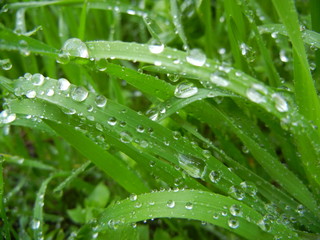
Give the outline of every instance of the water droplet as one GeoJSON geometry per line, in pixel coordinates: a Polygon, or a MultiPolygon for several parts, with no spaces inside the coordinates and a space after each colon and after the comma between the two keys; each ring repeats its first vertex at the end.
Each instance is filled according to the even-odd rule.
{"type": "Polygon", "coordinates": [[[136,201],[137,199],[137,195],[135,194],[131,194],[129,198],[131,202],[132,201],[136,201]]]}
{"type": "Polygon", "coordinates": [[[38,229],[39,229],[40,225],[40,221],[36,219],[33,219],[31,222],[31,228],[35,230],[38,229]]]}
{"type": "Polygon", "coordinates": [[[228,219],[228,226],[231,228],[235,229],[239,227],[239,221],[236,219],[232,217],[228,219]]]}
{"type": "Polygon", "coordinates": [[[149,45],[148,48],[150,52],[154,54],[158,54],[162,53],[164,49],[164,45],[162,44],[160,45],[149,45]]]}
{"type": "Polygon", "coordinates": [[[246,94],[248,98],[252,101],[256,103],[259,103],[266,102],[266,100],[264,96],[265,95],[269,92],[268,91],[263,85],[259,84],[253,84],[252,87],[247,89],[246,94]]]}
{"type": "Polygon", "coordinates": [[[158,60],[156,60],[155,62],[154,60],[154,65],[157,66],[161,66],[162,64],[162,62],[158,60]]]}
{"type": "Polygon", "coordinates": [[[175,201],[172,200],[168,200],[166,206],[170,208],[174,208],[175,206],[175,201]]]}
{"type": "Polygon", "coordinates": [[[102,58],[96,61],[96,68],[100,71],[104,71],[106,70],[108,65],[108,61],[106,59],[102,58]]]}
{"type": "Polygon", "coordinates": [[[186,98],[190,97],[194,95],[198,92],[198,88],[192,83],[188,82],[183,82],[179,84],[178,84],[174,92],[174,95],[178,98],[186,98]]]}
{"type": "Polygon", "coordinates": [[[127,14],[131,15],[135,15],[136,13],[136,11],[131,9],[129,9],[125,12],[127,12],[127,14]]]}
{"type": "Polygon", "coordinates": [[[289,62],[289,59],[286,55],[286,51],[282,49],[281,51],[280,49],[279,57],[280,55],[280,60],[283,62],[289,62]]]}
{"type": "Polygon", "coordinates": [[[188,202],[185,204],[185,208],[189,210],[192,210],[193,208],[193,203],[192,202],[188,202]]]}
{"type": "Polygon", "coordinates": [[[172,82],[176,82],[180,79],[180,75],[176,74],[167,73],[167,75],[168,79],[172,82]]]}
{"type": "Polygon", "coordinates": [[[32,76],[31,81],[34,86],[40,86],[44,83],[44,79],[45,79],[43,75],[38,73],[37,73],[32,76]]]}
{"type": "Polygon", "coordinates": [[[85,100],[88,96],[88,92],[84,87],[80,86],[75,88],[74,88],[72,92],[71,91],[71,96],[74,101],[81,102],[85,100]]]}
{"type": "Polygon", "coordinates": [[[215,220],[219,219],[219,214],[218,213],[214,213],[213,215],[213,219],[217,219],[215,220]]]}
{"type": "Polygon", "coordinates": [[[16,114],[14,113],[10,113],[9,110],[5,109],[7,110],[3,110],[0,114],[0,123],[7,124],[13,122],[16,118],[16,114]]]}
{"type": "Polygon", "coordinates": [[[70,56],[72,56],[84,58],[89,58],[88,48],[87,48],[86,44],[79,39],[75,38],[71,38],[66,41],[63,46],[62,49],[63,52],[70,56]]]}
{"type": "Polygon", "coordinates": [[[123,132],[121,132],[120,135],[120,141],[124,143],[129,143],[131,142],[133,138],[132,138],[131,134],[125,131],[123,132]]]}
{"type": "Polygon", "coordinates": [[[2,59],[4,60],[0,60],[0,65],[3,70],[7,71],[11,69],[12,68],[12,64],[10,60],[11,59],[2,59]]]}
{"type": "Polygon", "coordinates": [[[247,54],[250,50],[250,49],[245,43],[241,43],[240,46],[241,53],[243,56],[247,55],[247,54]]]}
{"type": "Polygon", "coordinates": [[[97,106],[101,108],[104,107],[105,107],[106,103],[107,103],[107,99],[102,95],[98,95],[95,99],[95,102],[97,106]]]}
{"type": "Polygon", "coordinates": [[[187,62],[193,65],[198,66],[203,66],[205,64],[206,60],[206,55],[201,51],[203,50],[199,49],[195,48],[195,49],[190,50],[189,55],[186,56],[186,58],[187,62]]]}
{"type": "Polygon", "coordinates": [[[245,193],[240,188],[235,186],[231,186],[229,189],[228,194],[229,192],[229,195],[239,200],[243,200],[245,197],[245,193]]]}
{"type": "Polygon", "coordinates": [[[58,81],[58,87],[61,91],[65,91],[68,90],[69,86],[70,88],[70,83],[67,79],[63,78],[60,78],[58,81]]]}
{"type": "Polygon", "coordinates": [[[69,108],[63,108],[62,110],[65,114],[70,115],[72,115],[76,113],[76,110],[72,108],[68,109],[69,108]]]}
{"type": "Polygon", "coordinates": [[[70,62],[70,57],[68,53],[64,52],[61,50],[62,51],[58,54],[56,62],[62,64],[66,64],[70,62]]]}
{"type": "Polygon", "coordinates": [[[55,92],[54,91],[52,88],[49,88],[46,93],[47,96],[53,96],[55,92]]]}
{"type": "Polygon", "coordinates": [[[189,155],[179,154],[178,157],[179,165],[191,176],[195,178],[202,178],[205,173],[206,167],[205,163],[200,159],[189,155]]]}
{"type": "Polygon", "coordinates": [[[276,93],[272,94],[272,99],[274,100],[276,109],[280,112],[287,112],[288,110],[288,105],[286,101],[280,94],[276,93]]]}
{"type": "Polygon", "coordinates": [[[256,196],[258,190],[257,189],[256,185],[250,182],[245,181],[240,183],[240,187],[247,193],[251,196],[254,196],[252,197],[256,196]]]}
{"type": "Polygon", "coordinates": [[[224,78],[217,72],[216,73],[212,73],[210,76],[210,81],[218,86],[220,86],[225,87],[229,85],[229,81],[224,78]]]}
{"type": "Polygon", "coordinates": [[[303,205],[299,204],[296,209],[296,211],[300,216],[304,216],[304,215],[306,211],[306,209],[303,205]]]}
{"type": "Polygon", "coordinates": [[[229,207],[231,208],[229,209],[231,214],[231,215],[236,216],[242,216],[242,210],[240,205],[235,204],[229,207]]]}
{"type": "Polygon", "coordinates": [[[115,126],[117,123],[117,119],[114,117],[110,117],[108,120],[108,124],[111,126],[115,126]]]}
{"type": "Polygon", "coordinates": [[[210,178],[211,182],[216,183],[218,183],[220,180],[222,176],[221,171],[219,170],[212,170],[209,174],[209,180],[210,178]]]}
{"type": "Polygon", "coordinates": [[[146,140],[141,140],[139,144],[141,147],[146,148],[150,145],[149,144],[146,140]]]}
{"type": "Polygon", "coordinates": [[[145,129],[142,125],[138,125],[136,129],[137,132],[142,133],[146,130],[145,129]]]}
{"type": "Polygon", "coordinates": [[[179,140],[181,137],[181,133],[177,131],[174,131],[173,133],[173,137],[175,140],[179,140]]]}
{"type": "Polygon", "coordinates": [[[275,39],[278,37],[278,32],[272,32],[271,35],[272,38],[275,39]]]}
{"type": "Polygon", "coordinates": [[[142,204],[141,202],[136,202],[134,205],[135,208],[141,208],[142,204]]]}
{"type": "Polygon", "coordinates": [[[29,46],[27,42],[24,40],[20,40],[19,43],[19,49],[20,53],[24,56],[29,56],[30,54],[29,46]]]}
{"type": "Polygon", "coordinates": [[[29,98],[35,98],[36,96],[36,91],[32,90],[30,90],[26,93],[26,97],[29,98]]]}

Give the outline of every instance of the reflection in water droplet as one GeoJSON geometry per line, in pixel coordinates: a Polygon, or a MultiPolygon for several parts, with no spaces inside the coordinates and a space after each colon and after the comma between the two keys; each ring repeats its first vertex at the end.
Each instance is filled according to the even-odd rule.
{"type": "Polygon", "coordinates": [[[280,94],[276,93],[275,93],[273,94],[272,95],[272,99],[274,100],[276,109],[280,112],[286,112],[290,109],[288,109],[288,105],[286,101],[280,94]]]}
{"type": "Polygon", "coordinates": [[[221,171],[219,170],[212,170],[209,174],[209,180],[210,178],[211,182],[216,183],[218,183],[220,180],[222,176],[221,171]]]}
{"type": "Polygon", "coordinates": [[[41,74],[37,73],[33,75],[31,79],[32,84],[35,86],[41,86],[44,82],[44,76],[41,74]]]}
{"type": "Polygon", "coordinates": [[[11,59],[2,59],[4,60],[0,60],[0,65],[3,70],[7,71],[11,69],[12,68],[12,64],[10,60],[11,59]]]}
{"type": "Polygon", "coordinates": [[[268,92],[268,91],[263,85],[259,84],[253,84],[252,87],[247,89],[246,94],[248,98],[252,101],[256,103],[259,103],[266,102],[265,96],[268,92]]]}
{"type": "Polygon", "coordinates": [[[136,201],[137,199],[137,195],[135,194],[131,194],[129,198],[131,202],[132,201],[136,201]]]}
{"type": "Polygon", "coordinates": [[[88,96],[88,92],[84,87],[80,86],[75,88],[74,88],[72,92],[71,91],[71,96],[74,101],[81,102],[85,100],[88,96]]]}
{"type": "Polygon", "coordinates": [[[235,204],[231,206],[230,207],[230,211],[231,215],[236,216],[242,216],[242,212],[241,207],[240,205],[235,204]]]}
{"type": "Polygon", "coordinates": [[[154,54],[158,54],[162,52],[163,52],[164,48],[164,47],[163,43],[162,45],[149,45],[148,48],[150,52],[154,54]]]}
{"type": "Polygon", "coordinates": [[[286,51],[282,49],[281,51],[280,49],[279,57],[280,55],[280,60],[283,62],[289,62],[289,59],[286,55],[286,51]]]}
{"type": "Polygon", "coordinates": [[[39,229],[40,225],[40,221],[36,219],[33,219],[31,222],[31,228],[35,230],[38,229],[39,229]]]}
{"type": "Polygon", "coordinates": [[[110,117],[108,120],[108,124],[112,126],[116,125],[117,123],[117,119],[114,117],[110,117]]]}
{"type": "Polygon", "coordinates": [[[186,59],[188,63],[189,63],[196,66],[203,66],[205,64],[206,60],[206,56],[202,51],[201,49],[192,49],[191,51],[190,49],[189,55],[187,55],[186,59]]]}
{"type": "Polygon", "coordinates": [[[83,42],[79,39],[75,38],[70,38],[72,39],[68,39],[64,44],[62,48],[62,51],[68,55],[78,57],[84,58],[88,58],[89,56],[88,49],[85,43],[83,42]]]}
{"type": "Polygon", "coordinates": [[[206,166],[203,160],[200,159],[195,157],[182,154],[179,154],[178,157],[179,164],[181,168],[182,168],[191,176],[195,178],[202,178],[205,173],[206,169],[206,166]]]}
{"type": "Polygon", "coordinates": [[[104,71],[106,70],[108,65],[108,61],[106,59],[102,58],[96,61],[96,68],[100,71],[104,71]]]}
{"type": "Polygon", "coordinates": [[[3,110],[0,114],[0,123],[7,124],[13,122],[16,118],[16,114],[14,113],[10,113],[9,110],[5,109],[7,110],[3,110]]]}
{"type": "Polygon", "coordinates": [[[228,219],[228,226],[231,228],[235,229],[239,227],[239,221],[236,219],[231,217],[231,218],[228,219]]]}
{"type": "Polygon", "coordinates": [[[132,141],[132,137],[131,134],[125,131],[123,132],[121,132],[120,135],[120,141],[124,143],[130,143],[132,141]]]}
{"type": "Polygon", "coordinates": [[[198,92],[198,88],[192,83],[188,82],[183,82],[179,84],[178,84],[175,90],[174,95],[178,98],[186,98],[190,97],[194,95],[198,92]]]}
{"type": "Polygon", "coordinates": [[[107,99],[102,95],[98,95],[95,99],[95,102],[97,106],[101,108],[104,107],[105,107],[106,103],[107,103],[107,99]]]}
{"type": "Polygon", "coordinates": [[[168,203],[166,205],[168,206],[166,207],[173,208],[175,207],[175,201],[171,200],[170,200],[166,202],[168,203]]]}
{"type": "Polygon", "coordinates": [[[218,86],[220,86],[225,87],[229,85],[229,81],[224,78],[217,72],[216,73],[212,73],[210,76],[210,81],[218,86]]]}
{"type": "Polygon", "coordinates": [[[58,87],[61,91],[65,91],[68,90],[69,86],[70,88],[70,83],[67,79],[63,78],[60,78],[58,81],[58,87]]]}
{"type": "Polygon", "coordinates": [[[26,97],[29,98],[35,98],[36,96],[36,91],[32,90],[30,90],[26,93],[26,97]]]}
{"type": "Polygon", "coordinates": [[[185,204],[185,208],[189,210],[192,210],[193,208],[193,203],[192,202],[188,202],[185,204]]]}

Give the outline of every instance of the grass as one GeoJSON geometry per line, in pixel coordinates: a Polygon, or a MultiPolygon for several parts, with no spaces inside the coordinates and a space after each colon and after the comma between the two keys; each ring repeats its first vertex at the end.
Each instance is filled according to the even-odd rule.
{"type": "Polygon", "coordinates": [[[292,0],[265,2],[251,0],[203,1],[180,1],[176,0],[140,1],[57,0],[53,1],[11,1],[2,7],[0,15],[0,87],[1,91],[0,136],[0,229],[3,239],[308,239],[320,239],[320,129],[319,83],[319,50],[320,45],[318,3],[292,0]]]}

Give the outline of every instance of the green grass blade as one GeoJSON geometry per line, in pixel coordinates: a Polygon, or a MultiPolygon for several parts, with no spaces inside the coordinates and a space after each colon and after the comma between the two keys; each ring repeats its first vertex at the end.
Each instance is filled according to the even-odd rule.
{"type": "Polygon", "coordinates": [[[0,214],[1,218],[2,226],[0,226],[1,234],[1,238],[10,239],[11,239],[10,233],[9,231],[10,228],[6,213],[6,208],[4,204],[4,186],[3,169],[3,165],[4,159],[2,155],[0,155],[0,214]]]}

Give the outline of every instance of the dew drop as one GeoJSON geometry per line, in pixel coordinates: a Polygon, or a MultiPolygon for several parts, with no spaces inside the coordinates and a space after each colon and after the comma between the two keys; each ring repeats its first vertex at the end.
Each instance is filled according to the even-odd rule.
{"type": "Polygon", "coordinates": [[[19,49],[20,53],[24,56],[29,56],[30,54],[29,46],[27,42],[24,40],[20,40],[19,43],[19,49]]]}
{"type": "Polygon", "coordinates": [[[134,205],[135,208],[141,208],[142,204],[141,202],[136,202],[134,205]]]}
{"type": "Polygon", "coordinates": [[[190,50],[188,55],[186,57],[186,61],[191,64],[195,66],[203,66],[205,64],[206,60],[206,56],[201,49],[199,49],[195,48],[195,49],[190,50]]]}
{"type": "Polygon", "coordinates": [[[217,219],[215,220],[219,219],[219,214],[218,213],[214,213],[213,215],[213,219],[217,219]]]}
{"type": "Polygon", "coordinates": [[[266,95],[268,92],[266,88],[262,85],[258,84],[253,84],[252,87],[247,89],[246,94],[248,98],[252,101],[256,103],[259,103],[266,102],[266,100],[264,96],[262,95],[266,95]]]}
{"type": "Polygon", "coordinates": [[[37,73],[32,76],[31,81],[34,86],[40,86],[44,83],[44,79],[45,79],[43,75],[38,73],[37,73]]]}
{"type": "Polygon", "coordinates": [[[11,113],[6,109],[7,110],[3,110],[0,114],[0,123],[7,124],[12,122],[16,119],[16,115],[15,113],[11,113]]]}
{"type": "Polygon", "coordinates": [[[72,92],[71,91],[71,96],[74,101],[81,102],[85,100],[88,96],[88,92],[84,87],[80,86],[75,88],[74,88],[72,92]]]}
{"type": "Polygon", "coordinates": [[[231,218],[228,219],[228,226],[231,228],[235,229],[239,227],[239,221],[236,219],[231,217],[231,218]]]}
{"type": "Polygon", "coordinates": [[[104,71],[106,70],[108,65],[108,61],[106,59],[102,58],[96,61],[96,68],[100,71],[104,71]]]}
{"type": "Polygon", "coordinates": [[[179,164],[181,168],[182,168],[191,176],[195,178],[202,178],[205,173],[206,167],[205,163],[200,159],[195,157],[182,154],[179,154],[178,157],[179,164]]]}
{"type": "Polygon", "coordinates": [[[36,91],[32,90],[30,90],[26,93],[26,97],[29,98],[35,98],[36,96],[36,91]]]}
{"type": "Polygon", "coordinates": [[[228,194],[229,192],[229,195],[239,200],[243,200],[245,197],[245,193],[240,188],[235,186],[231,186],[229,189],[228,194]]]}
{"type": "Polygon", "coordinates": [[[250,50],[250,49],[245,43],[241,43],[240,46],[241,53],[243,56],[247,55],[247,54],[250,50]]]}
{"type": "Polygon", "coordinates": [[[132,138],[131,134],[125,131],[123,132],[121,132],[120,135],[120,141],[124,143],[129,143],[131,142],[133,138],[132,138]]]}
{"type": "Polygon", "coordinates": [[[69,86],[70,88],[70,83],[67,79],[63,78],[60,78],[58,81],[58,86],[59,90],[64,91],[68,90],[69,86]]]}
{"type": "Polygon", "coordinates": [[[56,62],[62,64],[66,64],[70,62],[70,57],[68,53],[64,52],[61,50],[61,51],[58,55],[56,62]]]}
{"type": "Polygon", "coordinates": [[[166,206],[170,208],[174,208],[175,206],[175,201],[172,200],[168,200],[166,206]]]}
{"type": "Polygon", "coordinates": [[[132,201],[136,201],[137,199],[137,195],[135,194],[131,194],[129,198],[131,202],[132,201]]]}
{"type": "Polygon", "coordinates": [[[168,79],[172,82],[176,82],[180,79],[180,75],[176,74],[167,73],[167,75],[168,79]]]}
{"type": "Polygon", "coordinates": [[[107,99],[102,95],[98,95],[95,99],[95,102],[97,106],[101,108],[105,107],[106,103],[107,103],[107,99]]]}
{"type": "Polygon", "coordinates": [[[149,45],[148,48],[150,52],[154,54],[158,54],[162,53],[164,49],[164,45],[162,44],[160,45],[149,45]]]}
{"type": "Polygon", "coordinates": [[[192,202],[188,202],[185,204],[185,208],[189,210],[192,210],[193,208],[193,203],[192,202]]]}
{"type": "Polygon", "coordinates": [[[212,170],[209,174],[209,178],[211,182],[216,183],[218,183],[220,180],[222,176],[221,171],[219,170],[212,170]]]}
{"type": "Polygon", "coordinates": [[[2,59],[4,60],[0,60],[0,65],[3,70],[7,71],[11,69],[12,68],[12,64],[10,60],[11,59],[2,59]]]}
{"type": "Polygon", "coordinates": [[[70,38],[72,39],[68,39],[64,44],[62,48],[63,53],[65,53],[70,56],[72,56],[84,58],[88,58],[89,56],[88,49],[85,43],[80,40],[81,39],[75,38],[70,38]]]}
{"type": "Polygon", "coordinates": [[[137,132],[142,133],[146,130],[145,129],[142,125],[138,125],[136,129],[137,132]]]}
{"type": "Polygon", "coordinates": [[[53,96],[55,92],[53,92],[55,91],[51,88],[47,90],[46,95],[49,96],[53,96]]]}
{"type": "Polygon", "coordinates": [[[33,219],[31,222],[31,228],[35,230],[38,229],[39,229],[40,225],[40,221],[36,219],[33,219]]]}
{"type": "Polygon", "coordinates": [[[242,210],[240,205],[235,204],[229,207],[231,208],[229,209],[231,214],[231,215],[236,216],[242,216],[242,210]]]}
{"type": "Polygon", "coordinates": [[[108,124],[111,126],[115,126],[117,123],[117,119],[114,117],[110,117],[108,120],[108,124]]]}
{"type": "Polygon", "coordinates": [[[187,98],[193,96],[198,92],[198,88],[192,83],[188,82],[183,82],[179,84],[178,84],[174,92],[174,95],[178,98],[187,98]]]}
{"type": "Polygon", "coordinates": [[[212,73],[210,76],[210,81],[216,85],[219,86],[225,87],[229,85],[229,81],[219,75],[219,73],[212,73]]]}
{"type": "Polygon", "coordinates": [[[274,100],[276,109],[280,112],[287,112],[288,110],[288,105],[286,101],[280,94],[276,93],[272,94],[272,99],[274,100]]]}

